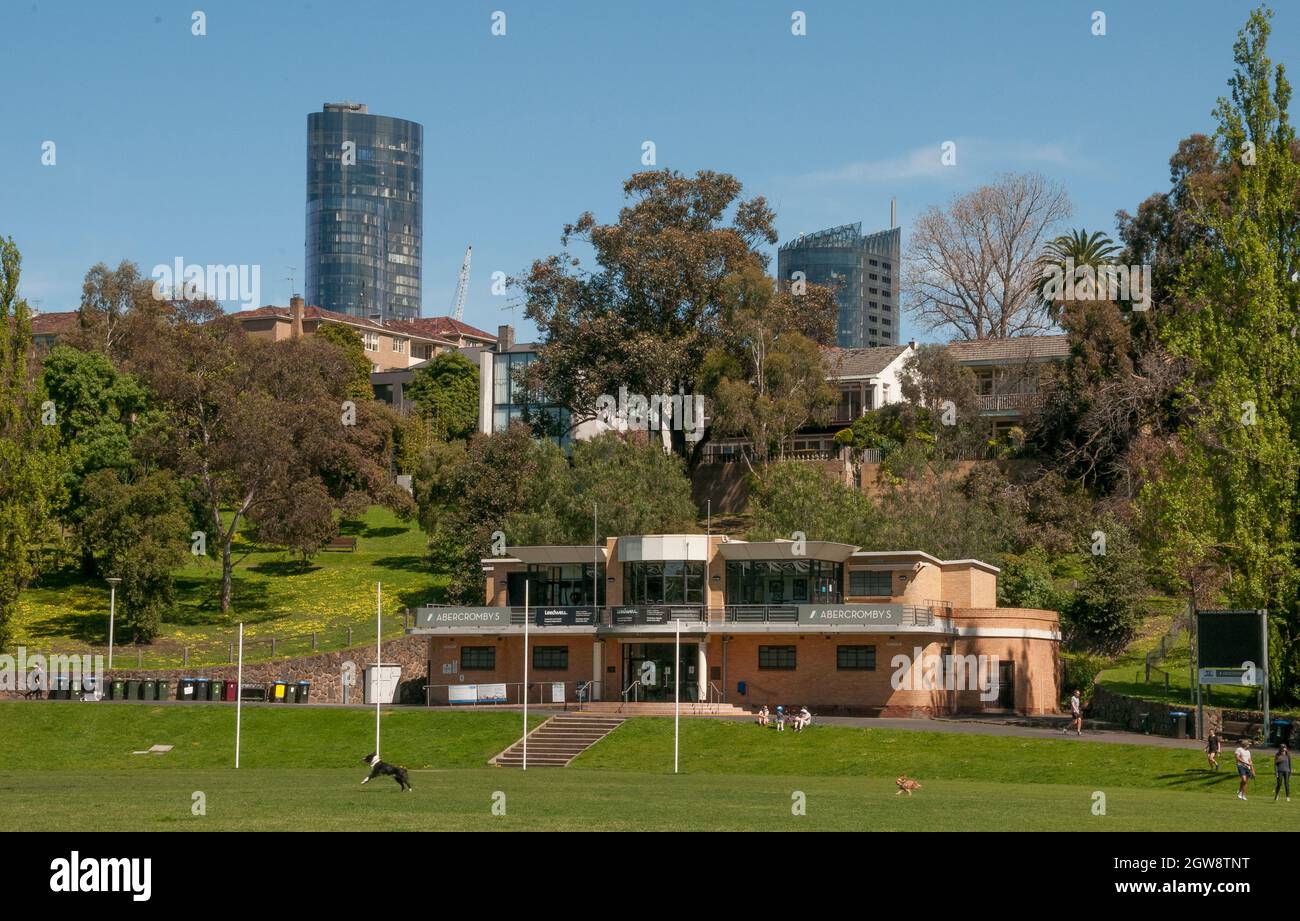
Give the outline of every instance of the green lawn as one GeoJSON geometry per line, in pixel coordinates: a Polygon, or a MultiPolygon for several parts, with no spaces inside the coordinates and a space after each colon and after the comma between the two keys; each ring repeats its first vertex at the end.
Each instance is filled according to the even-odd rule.
{"type": "Polygon", "coordinates": [[[681,830],[767,829],[772,830],[1197,830],[1235,828],[1290,831],[1300,826],[1300,802],[1272,804],[1268,759],[1259,757],[1260,777],[1247,804],[1234,799],[1235,774],[1204,772],[1198,751],[1071,741],[828,727],[779,734],[747,723],[683,720],[681,775],[672,775],[672,720],[639,718],[629,721],[567,769],[508,770],[485,766],[488,758],[518,737],[519,713],[393,710],[383,714],[383,754],[411,769],[414,792],[402,795],[390,780],[360,786],[373,736],[373,711],[351,709],[265,706],[245,708],[241,770],[231,769],[234,708],[221,705],[0,703],[0,722],[20,744],[0,751],[0,824],[10,829],[295,830],[681,830]],[[903,772],[920,779],[924,788],[911,798],[894,795],[893,778],[903,772]],[[134,756],[129,752],[161,741],[177,747],[167,755],[134,756]],[[195,791],[204,793],[207,815],[191,814],[195,791]],[[491,811],[497,793],[504,794],[505,816],[491,811]],[[798,793],[806,803],[806,816],[791,813],[798,793]],[[1105,815],[1093,814],[1098,792],[1105,795],[1105,815]]]}
{"type": "MultiPolygon", "coordinates": [[[[141,648],[144,668],[181,666],[187,646],[191,665],[226,663],[239,621],[245,622],[245,660],[256,661],[271,658],[271,637],[275,637],[277,658],[311,653],[313,632],[320,652],[345,647],[350,626],[356,644],[374,635],[375,582],[382,582],[388,637],[402,633],[400,610],[437,600],[445,584],[445,577],[431,572],[424,560],[427,538],[415,522],[402,522],[386,509],[375,507],[359,522],[343,522],[342,533],[359,539],[356,552],[321,552],[305,566],[282,550],[255,546],[237,538],[233,551],[236,561],[246,556],[235,569],[232,610],[224,616],[219,611],[220,564],[215,559],[197,558],[178,570],[176,582],[177,606],[164,622],[162,635],[150,646],[141,648]]],[[[84,581],[74,569],[67,569],[44,576],[20,596],[13,646],[24,645],[34,652],[83,652],[103,650],[108,630],[109,594],[105,585],[84,581]]],[[[115,661],[134,666],[138,658],[135,647],[118,647],[115,661]]]]}

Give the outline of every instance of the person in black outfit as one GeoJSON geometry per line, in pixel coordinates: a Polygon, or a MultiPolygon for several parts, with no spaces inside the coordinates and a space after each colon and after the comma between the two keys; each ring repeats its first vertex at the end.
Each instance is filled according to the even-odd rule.
{"type": "Polygon", "coordinates": [[[1274,799],[1275,803],[1279,793],[1285,785],[1286,801],[1290,803],[1290,792],[1291,758],[1288,746],[1281,744],[1274,759],[1276,779],[1275,786],[1274,799]]]}

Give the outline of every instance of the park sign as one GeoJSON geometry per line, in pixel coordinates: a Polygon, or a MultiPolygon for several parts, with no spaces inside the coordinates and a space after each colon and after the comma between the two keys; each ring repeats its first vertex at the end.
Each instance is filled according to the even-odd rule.
{"type": "Polygon", "coordinates": [[[416,629],[488,628],[509,626],[511,622],[511,609],[507,607],[423,607],[416,610],[416,629]]]}
{"type": "Polygon", "coordinates": [[[903,605],[894,603],[872,605],[833,605],[799,604],[798,623],[819,626],[902,626],[903,605]]]}
{"type": "Polygon", "coordinates": [[[1199,668],[1199,683],[1203,685],[1225,685],[1251,687],[1258,687],[1262,676],[1260,668],[1253,666],[1234,668],[1199,668]]]}

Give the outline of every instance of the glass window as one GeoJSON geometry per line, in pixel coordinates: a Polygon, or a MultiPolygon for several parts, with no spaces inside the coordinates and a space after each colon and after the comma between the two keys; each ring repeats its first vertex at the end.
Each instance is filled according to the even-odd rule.
{"type": "MultiPolygon", "coordinates": [[[[809,603],[814,586],[818,603],[835,603],[839,601],[843,570],[842,564],[819,560],[800,559],[771,561],[728,561],[726,568],[726,603],[731,605],[740,604],[776,604],[809,603]]],[[[809,449],[816,449],[818,445],[812,444],[809,449]]]]}
{"type": "Polygon", "coordinates": [[[892,596],[892,572],[887,570],[883,571],[871,570],[851,570],[849,594],[855,596],[892,596]]]}
{"type": "Polygon", "coordinates": [[[463,647],[461,651],[461,671],[487,670],[496,670],[496,648],[492,645],[482,647],[463,647]]]}
{"type": "Polygon", "coordinates": [[[703,604],[704,563],[679,561],[655,562],[638,561],[624,563],[625,599],[628,604],[703,604]]]}
{"type": "Polygon", "coordinates": [[[855,670],[874,671],[876,666],[876,647],[871,645],[842,645],[837,647],[837,670],[855,670]]]}
{"type": "Polygon", "coordinates": [[[593,585],[597,593],[597,605],[605,604],[605,563],[597,563],[596,576],[593,581],[592,563],[554,565],[532,564],[528,565],[528,577],[530,581],[530,601],[537,605],[566,606],[587,606],[591,604],[593,585]]]}
{"type": "Polygon", "coordinates": [[[796,646],[790,645],[788,646],[760,646],[758,653],[758,666],[760,670],[796,670],[796,646]]]}
{"type": "Polygon", "coordinates": [[[568,646],[538,646],[533,648],[533,668],[540,670],[568,670],[568,646]]]}

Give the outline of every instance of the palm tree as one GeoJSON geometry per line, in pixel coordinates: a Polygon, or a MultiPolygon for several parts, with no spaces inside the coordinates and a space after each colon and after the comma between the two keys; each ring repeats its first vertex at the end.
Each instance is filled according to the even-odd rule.
{"type": "Polygon", "coordinates": [[[1053,323],[1059,323],[1063,298],[1053,285],[1051,276],[1065,278],[1070,270],[1066,266],[1073,266],[1075,271],[1086,265],[1094,269],[1115,264],[1115,258],[1121,248],[1103,232],[1089,233],[1081,228],[1058,237],[1046,244],[1037,262],[1043,274],[1041,293],[1047,312],[1053,323]]]}

